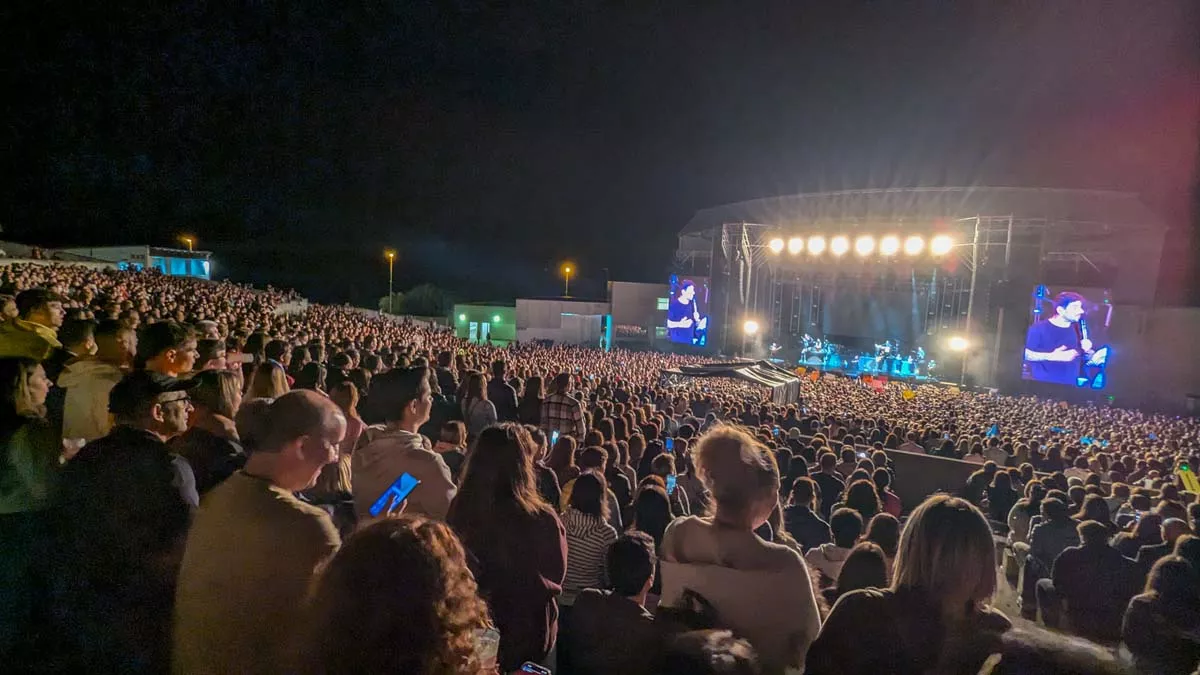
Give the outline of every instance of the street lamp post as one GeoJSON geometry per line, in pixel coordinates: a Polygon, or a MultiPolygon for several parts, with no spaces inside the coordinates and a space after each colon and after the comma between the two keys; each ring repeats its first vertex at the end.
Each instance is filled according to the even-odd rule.
{"type": "Polygon", "coordinates": [[[562,268],[564,279],[564,297],[570,297],[569,288],[570,277],[573,271],[573,267],[569,264],[564,264],[562,268]]]}
{"type": "Polygon", "coordinates": [[[394,262],[396,254],[394,250],[388,250],[384,252],[388,262],[389,278],[388,313],[394,315],[394,304],[393,282],[394,262]]]}
{"type": "Polygon", "coordinates": [[[194,238],[190,236],[184,236],[180,238],[185,244],[189,252],[193,252],[194,238]]]}

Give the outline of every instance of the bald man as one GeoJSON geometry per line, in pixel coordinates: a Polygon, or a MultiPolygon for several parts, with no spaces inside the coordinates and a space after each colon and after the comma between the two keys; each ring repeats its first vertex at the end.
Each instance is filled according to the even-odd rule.
{"type": "Polygon", "coordinates": [[[244,468],[208,493],[197,514],[189,534],[176,594],[172,668],[174,673],[274,673],[289,670],[288,650],[314,571],[336,552],[341,540],[327,512],[296,499],[293,493],[313,485],[323,466],[337,460],[337,447],[346,432],[346,418],[332,402],[313,391],[297,390],[278,398],[266,409],[264,430],[244,468]]]}

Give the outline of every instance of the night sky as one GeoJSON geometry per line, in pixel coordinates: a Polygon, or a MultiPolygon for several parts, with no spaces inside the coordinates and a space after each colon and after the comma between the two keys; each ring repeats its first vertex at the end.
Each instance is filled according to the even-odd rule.
{"type": "Polygon", "coordinates": [[[1196,214],[1197,137],[1200,130],[1200,3],[1188,0],[818,1],[604,3],[530,0],[514,3],[426,2],[33,2],[8,0],[0,5],[0,63],[6,100],[0,108],[0,237],[52,245],[170,243],[185,231],[216,252],[218,271],[238,280],[294,286],[314,299],[371,304],[386,291],[385,246],[398,247],[397,288],[432,280],[473,301],[555,292],[557,261],[570,256],[582,270],[577,292],[600,294],[606,267],[615,280],[661,281],[669,266],[677,232],[697,208],[738,200],[803,191],[930,185],[1001,185],[1104,188],[1136,191],[1174,230],[1160,298],[1182,299],[1196,214]]]}

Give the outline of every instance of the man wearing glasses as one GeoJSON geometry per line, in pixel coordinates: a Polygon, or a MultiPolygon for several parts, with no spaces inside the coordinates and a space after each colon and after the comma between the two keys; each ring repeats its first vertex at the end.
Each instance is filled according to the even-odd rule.
{"type": "Polygon", "coordinates": [[[115,424],[110,433],[86,445],[63,469],[58,516],[61,559],[57,570],[70,592],[64,611],[70,632],[78,638],[81,655],[88,668],[116,672],[162,672],[169,668],[169,631],[175,586],[184,541],[193,511],[199,504],[193,475],[188,462],[171,452],[166,442],[185,431],[192,406],[187,392],[196,384],[146,369],[127,374],[111,391],[108,406],[115,424]]]}

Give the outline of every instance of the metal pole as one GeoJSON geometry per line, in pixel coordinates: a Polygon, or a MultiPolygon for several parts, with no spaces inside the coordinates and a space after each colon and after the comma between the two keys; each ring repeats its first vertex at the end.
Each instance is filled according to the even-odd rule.
{"type": "Polygon", "coordinates": [[[975,222],[974,236],[973,237],[971,259],[971,271],[970,284],[966,317],[966,334],[972,335],[972,326],[971,326],[979,261],[978,257],[980,220],[977,215],[975,222]]]}
{"type": "Polygon", "coordinates": [[[569,285],[570,273],[568,270],[564,275],[564,297],[570,297],[569,292],[569,285]]]}
{"type": "Polygon", "coordinates": [[[394,315],[394,299],[393,284],[394,254],[389,257],[389,292],[388,313],[394,315]]]}

